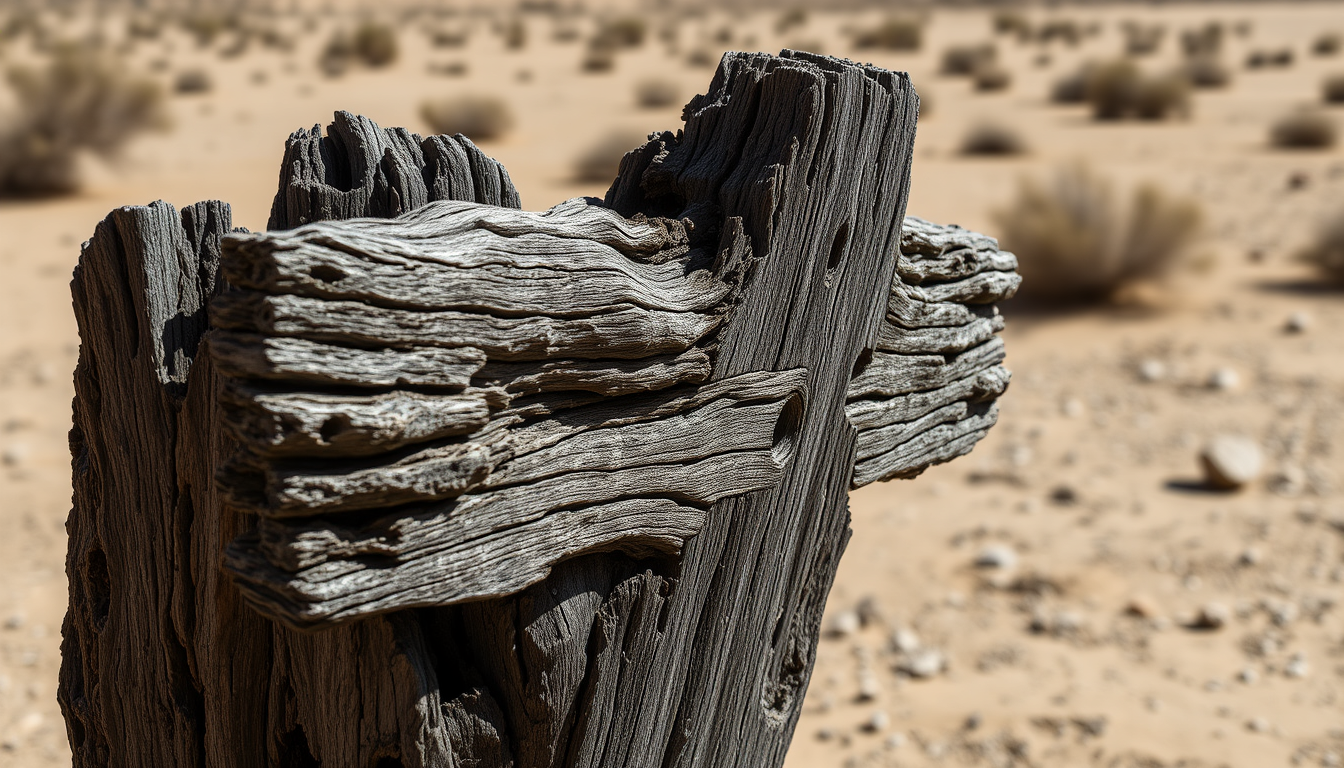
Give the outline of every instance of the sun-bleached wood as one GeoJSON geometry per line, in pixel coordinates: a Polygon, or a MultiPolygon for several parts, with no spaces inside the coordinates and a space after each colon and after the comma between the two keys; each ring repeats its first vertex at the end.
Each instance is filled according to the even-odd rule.
{"type": "Polygon", "coordinates": [[[76,478],[69,561],[71,592],[60,692],[76,765],[583,766],[779,766],[807,686],[826,595],[848,536],[847,489],[909,474],[968,451],[995,419],[994,400],[1008,384],[994,303],[1016,290],[1015,261],[986,236],[903,217],[918,100],[904,75],[787,50],[780,56],[727,54],[706,93],[687,105],[683,132],[658,134],[627,155],[605,201],[573,200],[541,213],[523,213],[505,170],[461,137],[422,137],[341,112],[331,126],[290,136],[268,233],[231,232],[223,204],[122,209],[107,219],[86,248],[74,284],[82,344],[72,445],[76,478]]]}

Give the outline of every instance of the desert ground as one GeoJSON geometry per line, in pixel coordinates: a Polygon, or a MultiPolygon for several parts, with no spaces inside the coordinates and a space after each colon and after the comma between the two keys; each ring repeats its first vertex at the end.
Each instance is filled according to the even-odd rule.
{"type": "MultiPolygon", "coordinates": [[[[970,455],[911,480],[872,485],[852,495],[853,534],[831,595],[814,673],[786,766],[1340,766],[1344,756],[1344,295],[1295,257],[1328,216],[1344,217],[1344,149],[1274,149],[1267,138],[1272,122],[1303,104],[1319,104],[1322,78],[1344,71],[1344,55],[1313,56],[1310,41],[1330,29],[1344,33],[1344,5],[1242,3],[1023,8],[1031,25],[1064,18],[1090,30],[1076,44],[1024,42],[994,32],[990,10],[926,9],[920,50],[855,49],[854,32],[881,22],[884,12],[814,10],[782,32],[780,10],[657,12],[643,44],[617,53],[610,71],[585,72],[583,39],[598,15],[521,14],[527,41],[511,50],[495,31],[500,14],[395,17],[400,51],[394,63],[326,77],[315,64],[331,31],[352,23],[354,13],[279,14],[269,20],[296,42],[290,51],[257,45],[222,56],[228,36],[202,48],[172,24],[126,53],[131,68],[170,87],[181,71],[200,67],[214,83],[205,93],[168,95],[171,127],[139,136],[114,157],[83,159],[81,189],[58,197],[0,199],[0,676],[0,767],[64,765],[71,759],[55,694],[66,591],[64,526],[70,503],[69,430],[72,370],[79,350],[67,286],[82,243],[111,208],[163,199],[179,206],[210,198],[231,202],[236,226],[264,229],[285,136],[348,110],[425,134],[424,100],[464,94],[499,98],[513,114],[512,129],[479,145],[509,168],[527,209],[542,209],[576,195],[602,195],[608,182],[578,179],[574,158],[617,131],[632,148],[646,132],[679,127],[680,104],[706,86],[721,51],[800,47],[909,72],[930,106],[918,128],[909,214],[995,234],[1021,183],[1080,159],[1122,189],[1147,181],[1199,202],[1205,222],[1198,238],[1169,275],[1135,285],[1118,300],[1063,308],[1009,303],[1005,336],[1013,379],[995,429],[970,455]],[[1165,26],[1167,39],[1139,65],[1158,72],[1179,64],[1178,32],[1215,21],[1241,30],[1222,42],[1230,83],[1194,93],[1187,118],[1156,121],[1093,121],[1087,106],[1050,103],[1052,85],[1083,62],[1118,57],[1126,20],[1165,26]],[[1263,455],[1263,469],[1239,491],[1209,491],[1199,461],[1201,448],[1222,434],[1248,437],[1263,455]],[[989,93],[939,71],[949,45],[993,41],[1012,85],[989,93]],[[1026,151],[1008,156],[965,156],[959,149],[968,130],[988,119],[1015,130],[1026,151]],[[638,108],[635,85],[655,76],[680,91],[666,107],[638,108]],[[1252,50],[1294,49],[1290,66],[1247,68],[1252,50]],[[426,32],[444,25],[470,33],[461,46],[436,47],[426,32]]],[[[74,38],[98,27],[91,15],[45,16],[46,27],[74,38]]],[[[42,54],[20,37],[0,51],[4,67],[41,62],[42,54]]],[[[102,22],[115,41],[126,20],[113,11],[102,22]]],[[[0,88],[0,115],[14,98],[0,88]]]]}

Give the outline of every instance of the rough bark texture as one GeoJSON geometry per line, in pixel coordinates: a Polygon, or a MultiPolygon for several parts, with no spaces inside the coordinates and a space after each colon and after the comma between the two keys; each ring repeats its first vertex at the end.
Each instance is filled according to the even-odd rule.
{"type": "Polygon", "coordinates": [[[686,106],[684,133],[659,135],[627,156],[604,204],[573,200],[544,213],[523,213],[505,171],[462,137],[420,137],[341,112],[331,127],[291,136],[268,234],[229,234],[228,207],[212,202],[177,213],[164,203],[114,212],[85,247],[73,286],[82,339],[71,446],[76,485],[68,564],[71,585],[60,693],[77,765],[582,766],[774,766],[783,761],[811,671],[822,608],[848,535],[848,488],[914,472],[967,451],[995,419],[992,401],[1007,385],[993,302],[1015,290],[1014,260],[984,236],[903,216],[918,99],[904,75],[788,51],[779,57],[729,53],[706,93],[686,106]]]}

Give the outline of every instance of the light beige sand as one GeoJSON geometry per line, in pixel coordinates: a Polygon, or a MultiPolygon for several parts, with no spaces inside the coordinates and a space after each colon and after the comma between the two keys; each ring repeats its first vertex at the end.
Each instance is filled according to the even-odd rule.
{"type": "MultiPolygon", "coordinates": [[[[285,135],[345,109],[424,132],[417,108],[425,97],[458,93],[498,94],[516,110],[516,130],[482,148],[507,164],[529,209],[605,188],[572,181],[571,159],[610,129],[675,129],[680,109],[635,110],[633,84],[653,74],[680,82],[687,97],[705,86],[712,71],[683,64],[700,37],[728,25],[738,47],[772,50],[795,40],[820,40],[826,51],[910,71],[935,108],[919,129],[910,213],[994,233],[992,211],[1010,199],[1018,178],[1079,156],[1120,181],[1152,179],[1202,200],[1211,221],[1198,268],[1179,272],[1150,308],[1035,317],[1010,310],[1006,336],[1014,378],[999,426],[972,455],[914,480],[869,487],[853,496],[854,534],[832,595],[827,621],[839,624],[866,597],[883,618],[856,632],[824,638],[788,766],[965,764],[1063,766],[1339,765],[1344,741],[1344,298],[1311,288],[1312,276],[1289,258],[1317,221],[1344,201],[1344,152],[1283,153],[1264,146],[1269,121],[1296,105],[1316,100],[1321,77],[1344,61],[1304,56],[1307,41],[1319,31],[1344,27],[1338,4],[1118,8],[1067,12],[1071,18],[1105,21],[1105,33],[1075,50],[1054,46],[1049,67],[1033,66],[1037,48],[999,43],[1016,81],[1007,93],[977,96],[964,81],[937,76],[938,55],[948,43],[989,38],[988,14],[938,11],[919,55],[855,54],[839,31],[877,16],[814,13],[807,27],[776,36],[773,14],[704,17],[683,23],[676,59],[654,38],[607,74],[579,74],[580,44],[552,44],[547,20],[533,20],[526,50],[507,53],[482,24],[465,50],[435,50],[415,31],[403,30],[403,56],[392,69],[323,80],[313,66],[323,30],[290,56],[255,50],[228,62],[177,37],[142,47],[140,61],[167,55],[174,71],[195,64],[211,67],[218,87],[206,96],[173,98],[174,130],[137,141],[119,164],[95,166],[85,193],[58,201],[0,203],[0,448],[12,460],[0,469],[0,766],[60,765],[70,760],[54,692],[65,598],[63,523],[69,507],[69,378],[77,352],[67,284],[81,242],[111,207],[163,198],[181,206],[207,197],[228,200],[240,226],[264,227],[285,135]],[[1165,21],[1170,32],[1210,19],[1254,21],[1251,40],[1228,40],[1236,79],[1226,91],[1198,94],[1192,121],[1150,125],[1094,125],[1082,109],[1047,105],[1048,84],[1081,60],[1118,51],[1114,19],[1165,21]],[[1270,474],[1297,467],[1307,484],[1276,495],[1263,482],[1240,494],[1212,495],[1182,486],[1198,479],[1197,448],[1224,430],[1250,435],[1266,448],[1270,474]],[[969,125],[990,115],[1019,128],[1034,150],[1018,160],[968,160],[954,153],[969,125]],[[890,636],[905,628],[947,659],[947,671],[924,681],[897,674],[890,636]],[[1247,46],[1296,46],[1299,61],[1288,70],[1249,72],[1239,68],[1247,46]],[[974,568],[973,560],[990,543],[1012,546],[1021,561],[1012,575],[974,568]],[[1182,628],[1209,601],[1225,604],[1233,618],[1217,632],[1182,628]],[[1220,366],[1237,371],[1240,388],[1215,392],[1204,381],[1220,366]],[[429,75],[426,65],[456,60],[470,63],[463,78],[429,75]],[[1310,313],[1310,331],[1288,336],[1282,323],[1295,310],[1310,313]],[[1136,371],[1149,358],[1164,362],[1168,377],[1144,383],[1136,371]],[[1136,596],[1152,604],[1151,619],[1124,615],[1136,596]],[[862,669],[877,682],[873,699],[858,702],[862,669]],[[1289,193],[1287,177],[1305,172],[1306,188],[1289,193]],[[1061,486],[1077,496],[1071,505],[1050,500],[1061,486]],[[1263,249],[1264,263],[1248,262],[1251,249],[1263,249]]],[[[1149,66],[1171,65],[1171,39],[1149,66]]]]}

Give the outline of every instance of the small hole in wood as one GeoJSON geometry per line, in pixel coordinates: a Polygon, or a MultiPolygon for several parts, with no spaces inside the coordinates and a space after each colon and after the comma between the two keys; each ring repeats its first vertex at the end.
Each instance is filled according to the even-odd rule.
{"type": "Polygon", "coordinates": [[[309,269],[309,275],[317,281],[334,284],[338,282],[347,276],[345,272],[338,268],[327,265],[316,265],[309,269]]]}
{"type": "Polygon", "coordinates": [[[101,632],[106,624],[110,610],[110,574],[105,553],[101,546],[96,546],[85,555],[84,584],[94,629],[101,632]]]}
{"type": "Polygon", "coordinates": [[[772,453],[776,461],[782,465],[790,459],[795,447],[798,433],[801,429],[804,417],[804,401],[801,393],[796,392],[791,394],[782,408],[774,430],[772,444],[772,453]]]}
{"type": "Polygon", "coordinates": [[[850,230],[849,222],[844,222],[837,231],[833,241],[828,260],[827,267],[828,271],[833,270],[838,267],[847,250],[850,230]]]}
{"type": "Polygon", "coordinates": [[[350,419],[346,414],[337,414],[325,420],[319,432],[322,442],[330,444],[333,440],[352,426],[350,419]]]}

